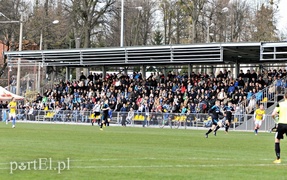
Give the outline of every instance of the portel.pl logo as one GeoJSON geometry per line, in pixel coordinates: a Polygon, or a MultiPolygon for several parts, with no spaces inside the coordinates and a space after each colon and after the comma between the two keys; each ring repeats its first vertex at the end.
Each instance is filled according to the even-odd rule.
{"type": "Polygon", "coordinates": [[[41,171],[56,171],[59,175],[62,171],[66,170],[70,170],[70,158],[68,158],[65,160],[60,161],[58,160],[56,161],[51,158],[39,158],[31,161],[22,162],[18,162],[14,161],[10,162],[10,174],[12,174],[16,171],[18,170],[21,171],[30,171],[34,170],[41,171]]]}

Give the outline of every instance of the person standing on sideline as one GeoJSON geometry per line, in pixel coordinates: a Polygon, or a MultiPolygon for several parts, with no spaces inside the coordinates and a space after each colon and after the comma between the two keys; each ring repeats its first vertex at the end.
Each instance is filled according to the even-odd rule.
{"type": "Polygon", "coordinates": [[[282,139],[284,138],[284,134],[287,134],[287,94],[286,92],[284,96],[284,100],[283,102],[279,102],[277,106],[272,113],[272,117],[275,119],[279,114],[279,119],[277,127],[277,131],[275,135],[275,148],[276,160],[272,163],[279,164],[281,163],[280,154],[280,139],[282,139]]]}
{"type": "Polygon", "coordinates": [[[102,129],[103,127],[104,124],[106,126],[108,123],[108,114],[109,110],[108,99],[105,99],[104,103],[102,107],[102,120],[100,126],[100,130],[104,130],[102,129]]]}
{"type": "Polygon", "coordinates": [[[143,109],[144,115],[143,127],[144,127],[148,124],[147,123],[149,116],[149,107],[147,102],[145,102],[144,105],[143,109]]]}
{"type": "Polygon", "coordinates": [[[94,103],[93,111],[94,113],[94,119],[92,120],[92,124],[93,126],[95,122],[98,121],[98,125],[100,125],[100,118],[101,120],[100,116],[101,106],[100,101],[98,101],[94,103]]]}
{"type": "Polygon", "coordinates": [[[265,112],[263,104],[260,104],[259,108],[255,110],[254,115],[254,120],[255,126],[254,131],[256,136],[258,133],[258,128],[259,130],[261,126],[263,121],[265,120],[265,112]]]}
{"type": "Polygon", "coordinates": [[[125,127],[126,126],[126,122],[127,110],[126,104],[123,104],[123,105],[120,110],[121,121],[121,125],[125,127]]]}
{"type": "MultiPolygon", "coordinates": [[[[12,119],[12,128],[15,128],[16,118],[17,102],[16,103],[14,96],[11,101],[8,105],[9,111],[10,111],[9,114],[9,118],[12,119]]],[[[7,117],[6,124],[8,124],[8,119],[7,117]]]]}
{"type": "Polygon", "coordinates": [[[212,126],[205,135],[206,138],[208,138],[208,134],[213,131],[214,131],[214,135],[216,136],[216,133],[219,128],[220,128],[221,124],[219,121],[219,117],[220,115],[223,116],[223,114],[220,110],[220,102],[221,101],[217,100],[215,101],[215,105],[211,107],[208,111],[208,113],[212,118],[212,126]]]}
{"type": "Polygon", "coordinates": [[[224,111],[226,115],[225,126],[225,133],[228,133],[228,130],[230,126],[232,117],[232,113],[235,111],[233,107],[231,102],[228,102],[228,105],[223,108],[223,112],[224,111]]]}
{"type": "Polygon", "coordinates": [[[132,124],[133,124],[134,115],[134,111],[133,108],[130,108],[130,111],[129,111],[126,119],[127,123],[132,124]]]}

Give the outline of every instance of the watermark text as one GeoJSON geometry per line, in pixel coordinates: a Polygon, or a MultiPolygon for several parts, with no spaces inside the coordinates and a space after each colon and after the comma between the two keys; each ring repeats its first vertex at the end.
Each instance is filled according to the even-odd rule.
{"type": "Polygon", "coordinates": [[[70,170],[70,158],[66,158],[65,160],[58,160],[56,161],[51,158],[40,158],[30,161],[23,162],[11,161],[10,164],[10,174],[12,174],[16,171],[56,171],[59,175],[62,171],[66,170],[70,170]]]}

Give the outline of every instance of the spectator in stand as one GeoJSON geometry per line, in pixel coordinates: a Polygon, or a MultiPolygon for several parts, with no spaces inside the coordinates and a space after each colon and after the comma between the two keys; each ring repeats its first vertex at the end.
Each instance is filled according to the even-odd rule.
{"type": "Polygon", "coordinates": [[[79,79],[80,81],[85,80],[87,79],[83,72],[82,71],[79,79]]]}
{"type": "Polygon", "coordinates": [[[273,78],[275,79],[274,82],[276,89],[276,94],[280,94],[281,92],[281,91],[283,84],[282,80],[279,75],[276,80],[275,77],[273,78]]]}
{"type": "Polygon", "coordinates": [[[286,76],[286,74],[287,72],[285,68],[282,73],[282,78],[285,78],[286,76]]]}
{"type": "Polygon", "coordinates": [[[254,79],[254,81],[256,81],[258,77],[257,72],[256,74],[255,70],[252,70],[251,75],[251,79],[255,78],[254,79]]]}
{"type": "Polygon", "coordinates": [[[270,68],[268,71],[268,77],[273,77],[274,76],[272,70],[270,68]]]}
{"type": "Polygon", "coordinates": [[[263,80],[262,76],[259,76],[257,81],[256,82],[260,84],[264,87],[266,84],[267,83],[263,80]]]}
{"type": "MultiPolygon", "coordinates": [[[[254,94],[252,90],[250,89],[247,94],[247,100],[251,99],[251,98],[254,94]]],[[[255,89],[254,88],[254,90],[255,90],[255,89]]]]}
{"type": "Polygon", "coordinates": [[[241,104],[242,104],[243,98],[243,96],[238,96],[238,103],[241,104]]]}
{"type": "Polygon", "coordinates": [[[93,81],[92,82],[94,81],[94,76],[92,72],[90,72],[88,77],[89,81],[93,81]]]}
{"type": "Polygon", "coordinates": [[[272,76],[273,77],[278,77],[279,75],[279,74],[276,69],[273,69],[272,76]]]}
{"type": "Polygon", "coordinates": [[[235,87],[233,83],[231,81],[229,88],[228,86],[227,95],[228,97],[232,97],[232,95],[235,91],[235,87]]]}
{"type": "Polygon", "coordinates": [[[221,70],[218,75],[217,74],[216,78],[223,78],[224,76],[223,72],[221,70]]]}
{"type": "Polygon", "coordinates": [[[271,86],[269,85],[273,84],[273,80],[272,76],[268,76],[267,85],[267,86],[271,86]]]}
{"type": "Polygon", "coordinates": [[[246,108],[246,113],[249,114],[256,108],[256,103],[257,105],[256,99],[254,94],[249,101],[248,106],[246,108]]]}
{"type": "Polygon", "coordinates": [[[262,78],[265,82],[266,83],[267,83],[268,77],[268,71],[267,70],[263,70],[262,73],[262,78]]]}
{"type": "Polygon", "coordinates": [[[245,77],[247,80],[247,82],[250,82],[252,79],[252,73],[251,75],[250,70],[247,70],[247,74],[246,72],[245,77]]]}
{"type": "Polygon", "coordinates": [[[244,78],[245,76],[245,75],[243,71],[244,70],[240,70],[239,75],[238,73],[238,78],[241,78],[239,77],[244,78]]]}
{"type": "Polygon", "coordinates": [[[220,91],[219,93],[218,91],[217,98],[221,103],[223,101],[226,96],[227,98],[227,94],[225,93],[223,87],[220,91]]]}
{"type": "Polygon", "coordinates": [[[244,88],[245,84],[245,83],[241,76],[238,78],[238,88],[244,88]]]}

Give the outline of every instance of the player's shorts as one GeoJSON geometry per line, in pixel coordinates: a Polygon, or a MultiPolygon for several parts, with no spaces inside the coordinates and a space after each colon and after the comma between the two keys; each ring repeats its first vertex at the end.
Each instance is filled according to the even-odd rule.
{"type": "Polygon", "coordinates": [[[261,126],[262,124],[262,120],[255,120],[255,125],[261,126]]]}
{"type": "Polygon", "coordinates": [[[277,131],[275,135],[275,138],[279,139],[283,139],[284,138],[284,134],[286,134],[287,136],[287,124],[285,124],[279,123],[277,129],[277,131]]]}
{"type": "Polygon", "coordinates": [[[96,119],[100,119],[100,112],[94,112],[94,116],[96,119]]]}
{"type": "Polygon", "coordinates": [[[14,113],[9,113],[9,117],[12,118],[16,118],[16,114],[14,113]]]}
{"type": "Polygon", "coordinates": [[[231,123],[232,117],[231,116],[229,117],[227,116],[225,121],[229,121],[227,122],[231,123]]]}
{"type": "Polygon", "coordinates": [[[217,125],[219,121],[216,119],[212,119],[212,123],[213,125],[217,125]]]}

